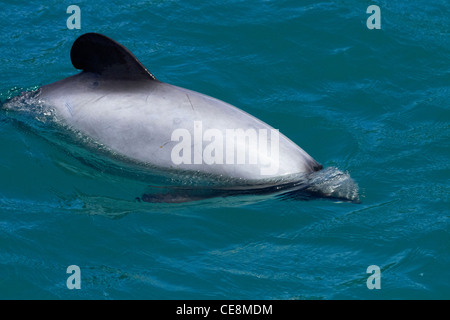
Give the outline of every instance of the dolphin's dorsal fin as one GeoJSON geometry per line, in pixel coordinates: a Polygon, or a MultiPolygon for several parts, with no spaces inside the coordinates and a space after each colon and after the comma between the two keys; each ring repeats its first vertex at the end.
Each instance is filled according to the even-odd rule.
{"type": "Polygon", "coordinates": [[[104,77],[116,80],[157,80],[138,60],[127,48],[110,38],[98,33],[87,33],[80,36],[73,44],[70,55],[72,63],[76,69],[80,69],[86,72],[96,73],[104,77]]]}

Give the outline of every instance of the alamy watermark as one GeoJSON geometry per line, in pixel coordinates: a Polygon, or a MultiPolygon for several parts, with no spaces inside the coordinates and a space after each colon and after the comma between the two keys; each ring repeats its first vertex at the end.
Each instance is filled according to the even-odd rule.
{"type": "Polygon", "coordinates": [[[223,130],[215,128],[210,128],[204,131],[202,121],[194,121],[193,128],[191,131],[186,128],[178,128],[173,131],[171,137],[171,141],[178,142],[172,149],[171,154],[171,160],[173,164],[197,165],[201,164],[212,165],[259,165],[261,175],[273,175],[277,173],[279,168],[279,131],[276,129],[258,129],[250,128],[245,130],[241,128],[223,130]]]}
{"type": "Polygon", "coordinates": [[[71,266],[67,267],[66,273],[71,274],[67,279],[66,284],[66,285],[69,290],[76,289],[81,289],[81,271],[79,266],[75,265],[69,265],[71,266]]]}
{"type": "Polygon", "coordinates": [[[379,266],[375,265],[370,265],[365,272],[371,274],[368,278],[366,282],[367,288],[371,290],[374,289],[381,289],[381,270],[379,266]]]}
{"type": "Polygon", "coordinates": [[[81,10],[79,6],[75,5],[70,5],[69,7],[68,5],[66,12],[68,14],[72,14],[68,18],[66,22],[66,25],[68,29],[81,29],[81,10]]]}
{"type": "Polygon", "coordinates": [[[372,15],[367,19],[366,24],[366,25],[368,29],[381,29],[381,12],[379,6],[375,5],[371,5],[367,8],[366,13],[372,15]]]}

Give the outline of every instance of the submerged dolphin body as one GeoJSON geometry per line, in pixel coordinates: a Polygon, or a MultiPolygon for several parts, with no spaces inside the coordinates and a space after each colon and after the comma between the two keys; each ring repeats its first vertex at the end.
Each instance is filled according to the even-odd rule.
{"type": "MultiPolygon", "coordinates": [[[[40,88],[38,93],[40,102],[51,107],[58,118],[74,129],[92,138],[116,153],[139,162],[173,172],[202,174],[224,180],[224,185],[218,188],[192,192],[183,190],[162,196],[143,195],[141,200],[148,201],[181,202],[213,197],[252,193],[263,194],[284,190],[299,189],[324,196],[337,197],[310,186],[307,181],[315,180],[311,176],[323,167],[302,149],[286,137],[262,121],[231,105],[203,94],[158,81],[137,59],[128,49],[106,36],[95,33],[88,33],[79,37],[74,43],[71,50],[71,60],[75,68],[82,69],[81,73],[40,88]],[[235,135],[232,141],[217,141],[233,130],[245,135],[240,139],[235,135]],[[208,144],[210,161],[203,160],[208,144]],[[175,131],[187,134],[187,136],[174,135],[175,131]],[[239,152],[243,152],[244,157],[237,161],[239,152]],[[250,133],[263,134],[255,139],[250,133]],[[271,170],[261,170],[270,166],[271,170]],[[254,161],[248,161],[252,156],[254,161]]],[[[353,196],[346,200],[354,201],[357,197],[353,196]]]]}

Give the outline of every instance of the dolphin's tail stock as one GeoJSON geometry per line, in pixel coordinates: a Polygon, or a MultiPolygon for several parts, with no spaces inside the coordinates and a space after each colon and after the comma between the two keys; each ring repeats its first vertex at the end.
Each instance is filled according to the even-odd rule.
{"type": "Polygon", "coordinates": [[[161,192],[151,192],[143,194],[139,199],[145,202],[156,203],[182,203],[191,202],[216,198],[226,198],[249,195],[260,196],[270,195],[282,192],[288,186],[265,185],[267,186],[254,187],[256,186],[248,187],[204,187],[206,186],[198,187],[181,187],[177,186],[165,187],[152,187],[160,190],[153,189],[161,192]],[[165,190],[162,193],[161,190],[165,190]]]}
{"type": "Polygon", "coordinates": [[[243,186],[215,187],[202,186],[200,187],[191,186],[187,187],[183,186],[152,187],[152,192],[143,194],[139,199],[145,202],[156,203],[183,203],[218,198],[224,198],[249,195],[256,196],[277,196],[284,200],[294,200],[305,201],[317,199],[326,199],[337,201],[356,203],[360,203],[359,190],[358,186],[348,173],[341,171],[333,166],[328,168],[311,173],[311,174],[299,176],[297,180],[283,183],[269,183],[257,186],[253,185],[243,186]]]}

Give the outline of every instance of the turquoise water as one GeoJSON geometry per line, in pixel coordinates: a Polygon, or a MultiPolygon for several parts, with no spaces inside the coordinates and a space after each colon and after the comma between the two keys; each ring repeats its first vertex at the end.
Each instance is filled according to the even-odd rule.
{"type": "Polygon", "coordinates": [[[1,2],[0,95],[1,101],[76,73],[69,59],[70,46],[79,35],[88,32],[100,32],[124,44],[159,80],[214,96],[239,107],[279,129],[321,163],[347,171],[360,186],[361,204],[333,202],[328,200],[294,201],[271,197],[231,202],[219,199],[199,203],[179,204],[156,204],[135,202],[143,185],[161,180],[97,154],[92,148],[66,140],[63,133],[39,121],[39,115],[19,114],[0,110],[0,298],[77,299],[441,299],[450,299],[449,141],[450,99],[450,14],[448,1],[333,1],[139,1],[131,3],[110,2],[28,1],[1,2]],[[73,3],[81,7],[81,30],[68,30],[66,8],[73,3]],[[381,8],[381,29],[368,30],[366,8],[373,3],[381,8]],[[66,283],[69,265],[78,265],[81,272],[81,289],[68,290],[66,283]],[[377,264],[381,271],[381,289],[367,289],[368,266],[377,264]]]}

